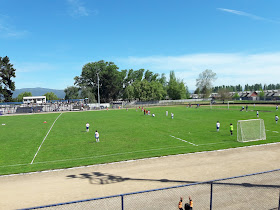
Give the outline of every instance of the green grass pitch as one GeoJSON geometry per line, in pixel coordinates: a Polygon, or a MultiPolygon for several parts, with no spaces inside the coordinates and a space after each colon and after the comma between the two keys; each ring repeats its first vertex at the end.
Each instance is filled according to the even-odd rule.
{"type": "Polygon", "coordinates": [[[176,106],[172,107],[149,107],[151,113],[155,113],[155,117],[145,116],[141,110],[129,109],[102,111],[65,112],[57,119],[60,113],[8,116],[0,116],[0,175],[71,167],[104,163],[151,157],[207,151],[253,145],[270,143],[279,141],[280,124],[276,124],[274,118],[277,113],[275,107],[263,106],[249,107],[248,111],[239,112],[240,106],[231,106],[228,111],[227,106],[221,107],[212,107],[206,106],[198,108],[186,108],[186,106],[176,106]],[[236,137],[237,120],[256,119],[256,110],[260,110],[260,118],[264,119],[266,130],[267,140],[243,143],[237,142],[236,137]],[[94,136],[95,129],[100,132],[100,142],[96,144],[94,136]],[[229,126],[232,122],[234,126],[234,135],[230,137],[229,126]],[[216,121],[221,123],[220,132],[216,131],[216,121]],[[86,132],[86,122],[90,122],[90,131],[86,132]],[[170,116],[172,111],[175,115],[173,120],[170,116]],[[35,157],[37,150],[41,144],[41,148],[35,157]],[[51,130],[50,129],[56,118],[57,120],[51,130]],[[164,113],[168,110],[169,116],[164,113]]]}

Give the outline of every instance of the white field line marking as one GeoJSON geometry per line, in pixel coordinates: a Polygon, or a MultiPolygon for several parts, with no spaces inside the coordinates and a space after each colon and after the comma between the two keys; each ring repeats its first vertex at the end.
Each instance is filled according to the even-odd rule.
{"type": "Polygon", "coordinates": [[[136,151],[120,153],[108,154],[96,156],[86,157],[72,159],[68,159],[60,160],[51,161],[37,162],[33,164],[36,164],[47,163],[56,162],[73,161],[77,160],[90,159],[105,157],[111,156],[124,155],[134,153],[148,152],[153,151],[168,149],[175,148],[184,147],[182,146],[178,146],[176,147],[171,147],[161,148],[145,150],[136,151]]]}
{"type": "Polygon", "coordinates": [[[26,164],[27,163],[23,164],[18,164],[10,165],[6,165],[0,166],[1,168],[4,167],[9,167],[22,166],[30,165],[30,163],[26,164]]]}
{"type": "MultiPolygon", "coordinates": [[[[36,162],[32,164],[35,164],[54,163],[59,162],[73,161],[78,160],[91,159],[105,157],[109,156],[124,155],[132,153],[136,153],[147,152],[161,150],[168,149],[172,149],[184,147],[185,146],[178,146],[174,147],[170,147],[160,148],[146,150],[142,150],[129,152],[120,153],[108,154],[96,156],[85,157],[70,159],[56,160],[50,161],[36,162]]],[[[30,165],[28,164],[16,164],[12,165],[8,165],[0,166],[1,167],[11,167],[25,165],[30,165]]]]}
{"type": "Polygon", "coordinates": [[[191,142],[178,138],[174,136],[170,135],[172,137],[179,140],[190,144],[195,146],[199,146],[191,142]]]}
{"type": "Polygon", "coordinates": [[[55,120],[52,125],[45,137],[42,142],[37,151],[32,160],[30,164],[33,164],[34,160],[36,157],[42,145],[50,132],[58,118],[63,114],[61,113],[55,120]]]}
{"type": "Polygon", "coordinates": [[[277,131],[272,131],[272,132],[276,133],[280,133],[277,131]]]}
{"type": "MultiPolygon", "coordinates": [[[[147,160],[162,158],[166,157],[177,156],[181,156],[192,155],[208,153],[219,152],[235,150],[246,148],[250,148],[266,146],[275,145],[280,144],[280,142],[276,142],[274,143],[262,144],[258,145],[254,145],[242,147],[231,148],[218,150],[208,151],[197,152],[193,153],[189,153],[173,155],[169,155],[157,157],[145,158],[140,159],[128,160],[116,162],[107,163],[91,165],[74,167],[70,168],[66,168],[49,170],[33,172],[24,173],[14,174],[4,175],[0,175],[0,177],[5,177],[23,175],[34,174],[41,173],[45,173],[57,171],[71,170],[81,168],[85,168],[102,165],[108,165],[124,163],[131,162],[147,160]]],[[[5,167],[12,166],[14,165],[8,165],[4,166],[0,166],[1,167],[5,167]]],[[[185,147],[183,146],[180,146],[176,147],[171,147],[174,148],[185,147]]],[[[28,164],[17,164],[20,165],[30,165],[28,164]]],[[[40,162],[43,163],[45,162],[40,162]]]]}
{"type": "Polygon", "coordinates": [[[202,144],[197,145],[199,146],[209,145],[216,144],[224,144],[226,142],[217,142],[216,143],[212,143],[202,144]]]}

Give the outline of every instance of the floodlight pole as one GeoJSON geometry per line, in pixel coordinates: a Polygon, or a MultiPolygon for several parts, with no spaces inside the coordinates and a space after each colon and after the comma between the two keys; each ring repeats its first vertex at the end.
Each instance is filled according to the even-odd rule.
{"type": "Polygon", "coordinates": [[[99,72],[95,73],[97,74],[98,88],[98,105],[100,109],[100,100],[99,87],[99,72]]]}

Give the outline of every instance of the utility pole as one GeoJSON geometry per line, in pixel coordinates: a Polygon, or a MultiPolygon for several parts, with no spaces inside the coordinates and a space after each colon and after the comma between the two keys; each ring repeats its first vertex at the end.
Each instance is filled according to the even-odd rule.
{"type": "Polygon", "coordinates": [[[100,100],[99,87],[99,72],[95,73],[97,74],[98,88],[98,104],[100,110],[100,100]]]}

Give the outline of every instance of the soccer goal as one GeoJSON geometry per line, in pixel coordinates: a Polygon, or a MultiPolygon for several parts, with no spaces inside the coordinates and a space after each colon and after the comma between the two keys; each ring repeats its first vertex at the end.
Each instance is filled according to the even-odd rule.
{"type": "Polygon", "coordinates": [[[228,108],[229,111],[229,105],[230,103],[234,104],[234,101],[229,101],[227,102],[228,108]]]}
{"type": "Polygon", "coordinates": [[[265,129],[264,120],[262,119],[252,119],[248,120],[239,120],[237,123],[237,141],[241,142],[245,142],[262,140],[266,140],[266,136],[265,129]]]}

